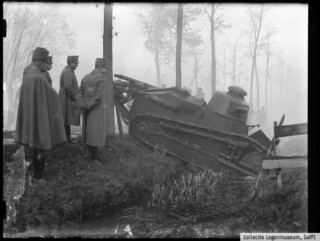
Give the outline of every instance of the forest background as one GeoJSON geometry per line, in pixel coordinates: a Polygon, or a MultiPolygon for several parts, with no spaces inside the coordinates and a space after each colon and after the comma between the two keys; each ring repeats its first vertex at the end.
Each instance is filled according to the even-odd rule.
{"type": "MultiPolygon", "coordinates": [[[[261,128],[269,135],[272,135],[273,121],[279,121],[282,115],[286,113],[286,124],[307,122],[308,86],[308,4],[183,4],[181,86],[191,90],[194,95],[198,88],[202,88],[205,100],[209,101],[214,91],[226,91],[229,85],[239,85],[249,93],[246,99],[257,113],[264,108],[266,112],[266,119],[261,128]]],[[[4,129],[14,129],[17,108],[19,99],[17,93],[21,85],[23,68],[31,61],[32,50],[38,46],[47,48],[53,57],[54,66],[50,72],[54,88],[59,92],[59,76],[66,63],[66,56],[71,55],[79,55],[80,64],[76,72],[79,84],[82,78],[93,70],[95,58],[103,56],[103,4],[87,3],[32,3],[4,2],[3,8],[8,30],[7,35],[3,40],[3,95],[4,129]]],[[[176,85],[176,67],[175,63],[177,35],[177,14],[178,4],[113,3],[113,73],[125,75],[154,85],[170,87],[176,85]]],[[[249,122],[253,124],[260,120],[253,115],[249,122]]]]}

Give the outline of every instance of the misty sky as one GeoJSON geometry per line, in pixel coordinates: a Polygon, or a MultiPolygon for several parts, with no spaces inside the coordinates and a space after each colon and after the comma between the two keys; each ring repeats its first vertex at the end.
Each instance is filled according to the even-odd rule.
{"type": "MultiPolygon", "coordinates": [[[[147,69],[154,69],[152,56],[144,50],[143,43],[144,39],[137,25],[137,18],[135,13],[144,9],[148,10],[148,4],[135,4],[114,4],[114,32],[118,32],[118,36],[114,38],[114,61],[121,66],[122,62],[128,69],[123,70],[117,69],[118,65],[114,66],[114,73],[125,71],[123,74],[133,75],[130,71],[134,71],[138,67],[143,69],[140,73],[150,72],[147,69]],[[141,60],[141,64],[137,63],[141,60]]],[[[277,29],[277,33],[274,38],[274,42],[277,42],[287,61],[296,66],[300,66],[299,69],[306,77],[307,67],[308,17],[307,5],[303,4],[269,4],[270,8],[267,13],[268,19],[277,29]]],[[[103,15],[103,4],[98,4],[98,9],[96,4],[81,4],[59,4],[61,11],[70,27],[77,35],[76,45],[73,51],[75,54],[79,54],[83,64],[78,68],[78,75],[82,76],[88,72],[92,67],[83,63],[94,63],[94,57],[102,55],[103,15]]],[[[227,4],[222,7],[225,13],[225,17],[232,27],[223,33],[216,36],[217,46],[219,52],[219,43],[224,42],[226,38],[231,41],[244,27],[240,25],[246,21],[246,17],[245,12],[249,4],[227,4]]],[[[203,24],[203,30],[209,34],[209,24],[203,24]]],[[[306,87],[307,83],[306,78],[300,82],[306,87]]],[[[199,25],[208,20],[204,18],[203,22],[199,22],[199,25]]],[[[155,81],[155,76],[152,80],[155,81]]]]}
{"type": "MultiPolygon", "coordinates": [[[[307,122],[307,110],[308,36],[308,4],[266,4],[266,17],[265,22],[276,29],[276,34],[272,37],[272,42],[275,52],[281,52],[286,64],[286,90],[294,93],[295,89],[299,88],[299,96],[293,108],[286,107],[287,123],[307,122]]],[[[113,12],[115,18],[113,23],[114,31],[119,34],[113,38],[113,73],[125,75],[151,84],[156,85],[156,75],[153,57],[144,47],[144,37],[137,23],[137,12],[147,13],[151,4],[139,3],[114,3],[113,12]]],[[[59,88],[59,76],[65,64],[67,55],[79,55],[80,64],[76,72],[79,84],[82,78],[93,70],[95,58],[102,57],[103,44],[102,40],[103,32],[103,3],[84,3],[50,3],[56,5],[70,28],[75,34],[75,46],[61,59],[54,58],[53,68],[50,72],[53,79],[53,86],[58,92],[59,88]]],[[[247,26],[248,17],[245,12],[254,4],[223,4],[219,13],[223,13],[226,21],[231,27],[221,33],[216,33],[217,83],[217,90],[226,90],[231,83],[228,79],[224,89],[222,85],[221,69],[223,50],[227,42],[231,46],[247,26]]],[[[210,31],[209,19],[205,14],[200,16],[195,25],[201,29],[206,48],[200,59],[199,84],[204,90],[206,101],[210,100],[210,31]]],[[[188,86],[193,76],[193,61],[185,61],[182,65],[182,86],[188,86]]],[[[167,87],[175,85],[175,62],[170,66],[162,70],[167,74],[163,82],[167,87]]],[[[249,81],[250,75],[243,74],[238,82],[249,94],[249,81]]],[[[250,72],[250,63],[240,56],[239,62],[250,72]]],[[[262,74],[264,70],[263,57],[257,60],[262,74]]],[[[211,7],[207,4],[202,4],[209,12],[211,7]]],[[[263,77],[261,77],[261,92],[263,92],[263,77]]],[[[282,110],[277,115],[272,117],[279,119],[279,114],[282,110]]]]}
{"type": "MultiPolygon", "coordinates": [[[[305,92],[299,104],[301,105],[300,110],[304,112],[298,115],[287,113],[288,120],[290,123],[290,115],[296,119],[291,122],[298,121],[306,121],[307,116],[306,109],[307,104],[308,40],[308,5],[304,4],[266,4],[266,22],[276,29],[276,33],[272,40],[277,50],[281,52],[289,69],[288,73],[292,75],[292,80],[297,84],[288,86],[288,88],[301,88],[305,92]]],[[[143,45],[144,38],[137,24],[137,18],[136,13],[139,11],[148,11],[150,4],[132,4],[134,3],[122,4],[114,4],[113,12],[115,19],[113,24],[114,28],[114,32],[118,33],[118,37],[114,37],[113,44],[114,73],[125,75],[156,85],[156,78],[153,57],[146,51],[143,45]]],[[[103,4],[69,4],[61,5],[61,11],[65,16],[70,28],[77,34],[76,45],[73,51],[74,54],[79,54],[81,64],[77,72],[77,76],[81,78],[92,69],[95,57],[102,56],[103,12],[103,4]]],[[[228,42],[232,43],[245,28],[248,17],[246,14],[248,7],[252,7],[252,4],[224,4],[221,11],[224,13],[224,18],[232,27],[221,33],[216,33],[216,42],[218,69],[222,61],[221,57],[223,51],[224,43],[228,42]]],[[[203,68],[199,74],[203,81],[202,86],[205,92],[207,101],[210,99],[208,78],[209,76],[209,67],[206,71],[204,66],[209,66],[210,62],[210,47],[206,49],[207,54],[202,55],[202,62],[203,68]]],[[[204,40],[209,47],[210,39],[210,26],[208,22],[207,16],[203,15],[198,21],[197,27],[201,26],[204,40]]],[[[187,86],[192,77],[193,62],[182,64],[182,85],[187,86]]],[[[174,63],[171,68],[171,75],[169,72],[163,82],[168,86],[173,86],[175,82],[174,63]]],[[[218,78],[217,89],[222,91],[222,84],[219,80],[219,74],[217,74],[218,78]]],[[[243,84],[245,89],[249,92],[249,86],[243,84]]],[[[203,5],[209,10],[211,9],[208,5],[203,5]]]]}

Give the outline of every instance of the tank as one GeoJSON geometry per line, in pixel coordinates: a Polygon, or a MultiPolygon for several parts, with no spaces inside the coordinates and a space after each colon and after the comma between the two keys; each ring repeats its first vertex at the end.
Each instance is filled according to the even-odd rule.
{"type": "Polygon", "coordinates": [[[226,92],[218,91],[212,96],[211,100],[207,103],[202,99],[191,95],[187,90],[178,87],[166,88],[159,88],[123,75],[114,75],[120,79],[114,81],[115,105],[121,115],[122,120],[129,126],[129,134],[133,136],[138,143],[154,150],[161,150],[167,154],[203,169],[211,169],[217,172],[225,170],[242,176],[255,176],[261,168],[260,158],[266,155],[270,141],[260,129],[249,136],[249,130],[252,126],[246,125],[250,106],[245,100],[246,91],[238,86],[230,86],[226,92]]]}

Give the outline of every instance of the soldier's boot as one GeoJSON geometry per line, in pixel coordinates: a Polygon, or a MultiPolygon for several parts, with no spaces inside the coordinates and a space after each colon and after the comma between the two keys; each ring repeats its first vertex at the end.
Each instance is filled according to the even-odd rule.
{"type": "Polygon", "coordinates": [[[46,155],[44,151],[39,150],[35,150],[34,161],[33,165],[34,169],[34,178],[40,180],[38,179],[43,179],[45,166],[46,155]]]}
{"type": "Polygon", "coordinates": [[[89,150],[90,150],[91,158],[92,161],[98,160],[97,149],[97,147],[93,146],[88,146],[89,150]]]}
{"type": "Polygon", "coordinates": [[[71,136],[71,130],[70,125],[65,125],[65,129],[66,133],[67,141],[72,144],[76,144],[78,142],[72,141],[71,136]]]}

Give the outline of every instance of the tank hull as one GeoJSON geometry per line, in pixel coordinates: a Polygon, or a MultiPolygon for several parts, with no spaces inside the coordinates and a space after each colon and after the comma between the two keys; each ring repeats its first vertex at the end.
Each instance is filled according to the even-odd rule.
{"type": "Polygon", "coordinates": [[[225,116],[210,109],[196,104],[182,98],[171,93],[162,93],[160,92],[156,94],[153,92],[143,93],[135,95],[133,104],[131,108],[131,112],[133,116],[144,114],[155,114],[161,116],[167,117],[173,120],[180,121],[208,128],[212,128],[218,130],[222,130],[226,132],[235,133],[243,135],[248,135],[248,129],[246,124],[239,121],[235,119],[225,116]]]}

